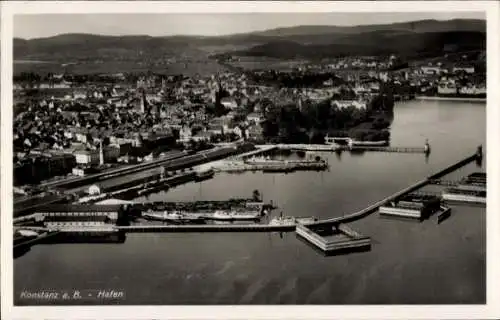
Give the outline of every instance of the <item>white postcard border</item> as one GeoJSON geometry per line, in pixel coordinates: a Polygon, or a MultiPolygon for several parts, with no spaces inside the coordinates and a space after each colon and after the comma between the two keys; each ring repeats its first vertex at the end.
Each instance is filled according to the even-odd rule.
{"type": "Polygon", "coordinates": [[[499,181],[500,176],[499,159],[500,120],[499,77],[500,38],[498,18],[500,5],[495,1],[391,1],[287,2],[243,2],[223,1],[219,2],[135,1],[83,1],[79,2],[21,1],[6,1],[1,3],[1,91],[2,95],[1,132],[1,223],[3,227],[1,234],[1,299],[2,315],[7,319],[151,319],[155,318],[176,319],[373,319],[447,319],[500,318],[500,257],[498,251],[500,236],[499,199],[493,195],[500,194],[499,181]],[[381,306],[185,306],[160,307],[156,306],[64,307],[13,307],[13,295],[12,217],[12,107],[12,34],[14,14],[66,13],[187,13],[275,12],[396,12],[483,11],[487,12],[487,96],[487,166],[488,178],[487,235],[487,305],[471,305],[381,306]]]}

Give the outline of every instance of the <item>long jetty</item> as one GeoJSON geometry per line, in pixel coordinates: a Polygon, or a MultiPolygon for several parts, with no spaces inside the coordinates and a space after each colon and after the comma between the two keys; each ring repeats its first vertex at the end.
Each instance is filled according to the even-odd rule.
{"type": "Polygon", "coordinates": [[[278,144],[276,147],[281,150],[305,151],[315,152],[334,151],[338,150],[338,147],[334,145],[324,144],[278,144]]]}
{"type": "Polygon", "coordinates": [[[444,176],[449,173],[454,171],[474,161],[483,157],[482,149],[480,146],[474,155],[469,156],[462,160],[443,169],[423,180],[417,182],[365,208],[361,210],[348,215],[319,221],[307,224],[307,226],[321,227],[324,226],[337,225],[341,223],[347,223],[355,221],[364,217],[376,211],[379,207],[404,195],[412,192],[444,176]]]}
{"type": "Polygon", "coordinates": [[[339,148],[340,150],[349,151],[360,151],[379,152],[402,153],[422,153],[426,154],[429,153],[429,149],[428,149],[424,147],[385,147],[365,146],[352,146],[348,147],[343,147],[339,148]]]}

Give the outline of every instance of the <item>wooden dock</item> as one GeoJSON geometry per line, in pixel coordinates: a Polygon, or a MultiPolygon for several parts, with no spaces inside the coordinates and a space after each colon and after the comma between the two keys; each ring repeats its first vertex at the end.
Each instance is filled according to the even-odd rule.
{"type": "Polygon", "coordinates": [[[338,147],[334,145],[324,144],[280,144],[276,147],[281,150],[303,151],[316,152],[331,152],[335,151],[339,148],[338,147]]]}
{"type": "Polygon", "coordinates": [[[400,153],[418,153],[425,154],[429,153],[429,149],[422,147],[396,147],[398,146],[390,147],[386,147],[364,146],[343,146],[338,149],[343,151],[366,152],[377,152],[400,153]]]}
{"type": "Polygon", "coordinates": [[[274,150],[275,150],[279,147],[276,145],[258,145],[256,150],[251,151],[243,154],[238,155],[234,158],[241,159],[243,159],[251,157],[256,155],[274,150]]]}

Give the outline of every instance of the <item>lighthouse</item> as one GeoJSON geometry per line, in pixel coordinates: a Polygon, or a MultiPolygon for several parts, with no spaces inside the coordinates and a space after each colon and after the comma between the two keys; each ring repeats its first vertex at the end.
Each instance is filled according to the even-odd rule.
{"type": "Polygon", "coordinates": [[[426,155],[429,155],[431,150],[430,145],[428,140],[427,138],[424,146],[424,151],[426,155]]]}

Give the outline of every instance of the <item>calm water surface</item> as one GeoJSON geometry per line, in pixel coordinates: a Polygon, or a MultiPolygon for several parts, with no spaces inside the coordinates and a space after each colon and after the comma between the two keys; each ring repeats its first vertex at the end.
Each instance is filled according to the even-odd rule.
{"type": "MultiPolygon", "coordinates": [[[[448,220],[439,225],[433,219],[420,223],[381,219],[376,213],[351,225],[356,230],[373,238],[371,252],[325,257],[297,238],[294,233],[187,234],[129,234],[124,244],[64,244],[35,246],[25,255],[14,261],[15,298],[17,303],[26,304],[18,295],[24,290],[71,289],[123,289],[127,297],[119,302],[125,304],[424,304],[485,303],[486,278],[485,273],[485,208],[456,206],[448,220]]],[[[328,217],[339,216],[362,208],[472,153],[479,144],[485,144],[485,104],[414,101],[397,105],[392,130],[392,145],[421,146],[428,137],[433,151],[428,159],[422,154],[401,154],[367,153],[362,155],[328,154],[331,171],[321,173],[301,172],[290,174],[245,173],[238,175],[222,174],[202,183],[184,185],[165,193],[149,196],[150,201],[166,200],[225,199],[232,197],[249,197],[254,189],[259,189],[266,200],[274,200],[286,215],[328,217]]],[[[479,170],[474,163],[453,174],[450,178],[458,177],[479,170]]]]}

